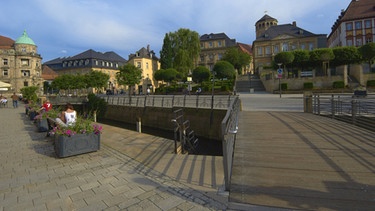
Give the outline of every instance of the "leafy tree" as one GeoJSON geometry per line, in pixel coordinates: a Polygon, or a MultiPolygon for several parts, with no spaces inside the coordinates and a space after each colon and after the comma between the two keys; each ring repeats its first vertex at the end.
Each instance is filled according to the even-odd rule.
{"type": "Polygon", "coordinates": [[[284,64],[283,65],[285,69],[285,66],[292,63],[294,59],[294,54],[291,52],[281,52],[277,54],[276,54],[274,58],[274,60],[276,64],[280,63],[284,64]]]}
{"type": "Polygon", "coordinates": [[[172,68],[167,68],[169,69],[161,69],[155,72],[154,74],[154,78],[159,81],[172,82],[172,81],[177,79],[178,73],[179,75],[178,71],[172,68]]]}
{"type": "Polygon", "coordinates": [[[241,73],[241,69],[247,65],[250,64],[251,60],[251,56],[241,51],[237,48],[236,47],[232,47],[232,48],[227,49],[222,59],[221,60],[227,61],[232,64],[239,74],[241,73]]]}
{"type": "Polygon", "coordinates": [[[370,70],[371,69],[371,65],[372,63],[375,59],[375,43],[371,42],[372,43],[368,43],[362,46],[358,49],[364,61],[367,61],[369,65],[370,70]]]}
{"type": "Polygon", "coordinates": [[[204,66],[198,66],[198,67],[194,69],[192,73],[193,79],[194,82],[199,83],[203,83],[201,82],[205,81],[209,79],[211,74],[210,73],[209,69],[204,66]]]}
{"type": "Polygon", "coordinates": [[[308,65],[309,61],[309,52],[306,50],[296,50],[292,52],[294,56],[294,59],[292,63],[293,66],[301,69],[301,70],[308,65]]]}
{"type": "Polygon", "coordinates": [[[214,65],[213,70],[216,74],[216,76],[214,77],[221,79],[227,78],[228,79],[234,79],[236,74],[236,72],[234,66],[230,63],[226,61],[219,61],[214,65]]]}
{"type": "Polygon", "coordinates": [[[75,78],[74,80],[75,75],[69,74],[62,74],[64,75],[59,75],[59,76],[55,78],[51,84],[52,87],[54,88],[61,89],[65,90],[75,88],[75,78]]]}
{"type": "Polygon", "coordinates": [[[182,74],[182,78],[186,76],[189,70],[191,70],[194,66],[194,61],[198,58],[200,51],[200,39],[198,33],[194,31],[187,29],[182,28],[177,31],[172,33],[167,34],[164,40],[163,47],[161,54],[161,59],[164,63],[163,68],[174,68],[182,74]],[[172,66],[167,66],[170,65],[170,60],[172,60],[172,66]],[[172,50],[172,53],[169,51],[172,50]],[[172,56],[172,59],[169,57],[172,56]]]}
{"type": "Polygon", "coordinates": [[[116,77],[118,84],[123,85],[129,86],[129,97],[131,94],[131,89],[130,91],[131,86],[133,86],[137,84],[141,81],[142,77],[142,69],[139,68],[131,64],[127,64],[123,66],[122,65],[119,69],[119,72],[117,72],[116,77]]]}
{"type": "Polygon", "coordinates": [[[162,50],[160,52],[160,57],[161,69],[173,68],[173,53],[172,42],[170,37],[169,34],[165,34],[165,37],[164,37],[162,50]]]}
{"type": "Polygon", "coordinates": [[[24,87],[20,89],[20,90],[22,94],[23,98],[27,99],[33,102],[36,102],[38,99],[37,93],[36,93],[39,88],[40,87],[34,86],[27,86],[29,87],[24,87]]]}
{"type": "Polygon", "coordinates": [[[90,87],[98,89],[98,90],[102,88],[107,86],[107,83],[110,77],[108,74],[98,71],[91,71],[91,72],[85,75],[85,79],[87,84],[87,87],[90,87]]]}
{"type": "MultiPolygon", "coordinates": [[[[335,56],[332,49],[330,48],[320,48],[309,52],[310,56],[310,60],[311,64],[315,67],[318,67],[324,64],[324,62],[328,62],[328,63],[335,58],[335,56]]],[[[323,70],[325,70],[325,67],[323,67],[323,70]]]]}
{"type": "Polygon", "coordinates": [[[361,56],[358,50],[358,48],[352,46],[350,47],[336,47],[332,49],[334,54],[335,55],[333,60],[332,61],[332,65],[335,66],[346,65],[350,64],[359,63],[361,59],[361,56]]]}

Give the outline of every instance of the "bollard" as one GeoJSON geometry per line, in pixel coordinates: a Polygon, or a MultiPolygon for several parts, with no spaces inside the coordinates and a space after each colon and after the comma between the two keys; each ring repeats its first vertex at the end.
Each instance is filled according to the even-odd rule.
{"type": "Polygon", "coordinates": [[[137,124],[136,122],[137,126],[137,132],[141,133],[141,119],[139,116],[137,119],[137,124]]]}
{"type": "Polygon", "coordinates": [[[95,112],[94,110],[93,114],[94,122],[97,122],[96,110],[95,112]]]}

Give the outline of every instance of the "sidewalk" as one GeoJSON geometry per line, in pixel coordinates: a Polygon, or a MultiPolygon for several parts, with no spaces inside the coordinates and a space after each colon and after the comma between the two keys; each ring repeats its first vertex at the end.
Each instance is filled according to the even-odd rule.
{"type": "Polygon", "coordinates": [[[51,139],[45,137],[45,133],[38,133],[34,124],[27,118],[22,103],[19,108],[0,108],[1,121],[0,136],[0,210],[124,210],[227,210],[227,196],[217,194],[218,187],[222,185],[221,172],[222,161],[216,157],[175,155],[171,153],[173,141],[114,127],[103,125],[102,144],[101,149],[97,152],[60,159],[56,158],[51,139]],[[164,153],[155,153],[155,147],[164,153]],[[211,172],[215,169],[220,172],[211,172]]]}

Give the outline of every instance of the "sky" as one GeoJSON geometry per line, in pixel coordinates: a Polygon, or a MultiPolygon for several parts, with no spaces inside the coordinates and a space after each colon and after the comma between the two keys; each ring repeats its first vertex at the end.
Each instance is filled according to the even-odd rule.
{"type": "Polygon", "coordinates": [[[330,34],[332,26],[340,14],[341,10],[347,8],[351,0],[136,0],[14,0],[1,2],[0,23],[0,35],[16,40],[22,36],[24,29],[38,47],[38,52],[43,58],[43,63],[56,58],[73,56],[90,49],[100,52],[114,51],[125,59],[131,54],[148,45],[159,57],[165,34],[183,28],[195,31],[200,35],[215,33],[225,33],[228,37],[241,43],[250,44],[255,40],[255,23],[266,14],[278,20],[278,24],[288,24],[296,21],[298,27],[316,34],[330,34]]]}

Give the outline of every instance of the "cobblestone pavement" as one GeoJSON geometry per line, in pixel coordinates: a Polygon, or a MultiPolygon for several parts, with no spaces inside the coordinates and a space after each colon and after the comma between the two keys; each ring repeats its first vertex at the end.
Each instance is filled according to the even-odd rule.
{"type": "Polygon", "coordinates": [[[34,124],[25,114],[22,103],[19,108],[0,108],[1,123],[0,136],[0,210],[112,210],[228,210],[228,202],[210,197],[202,191],[196,190],[167,176],[162,176],[153,170],[146,167],[138,168],[141,164],[133,159],[109,147],[102,145],[101,149],[97,152],[70,157],[62,159],[56,158],[51,138],[46,138],[44,133],[38,133],[34,124]]]}

